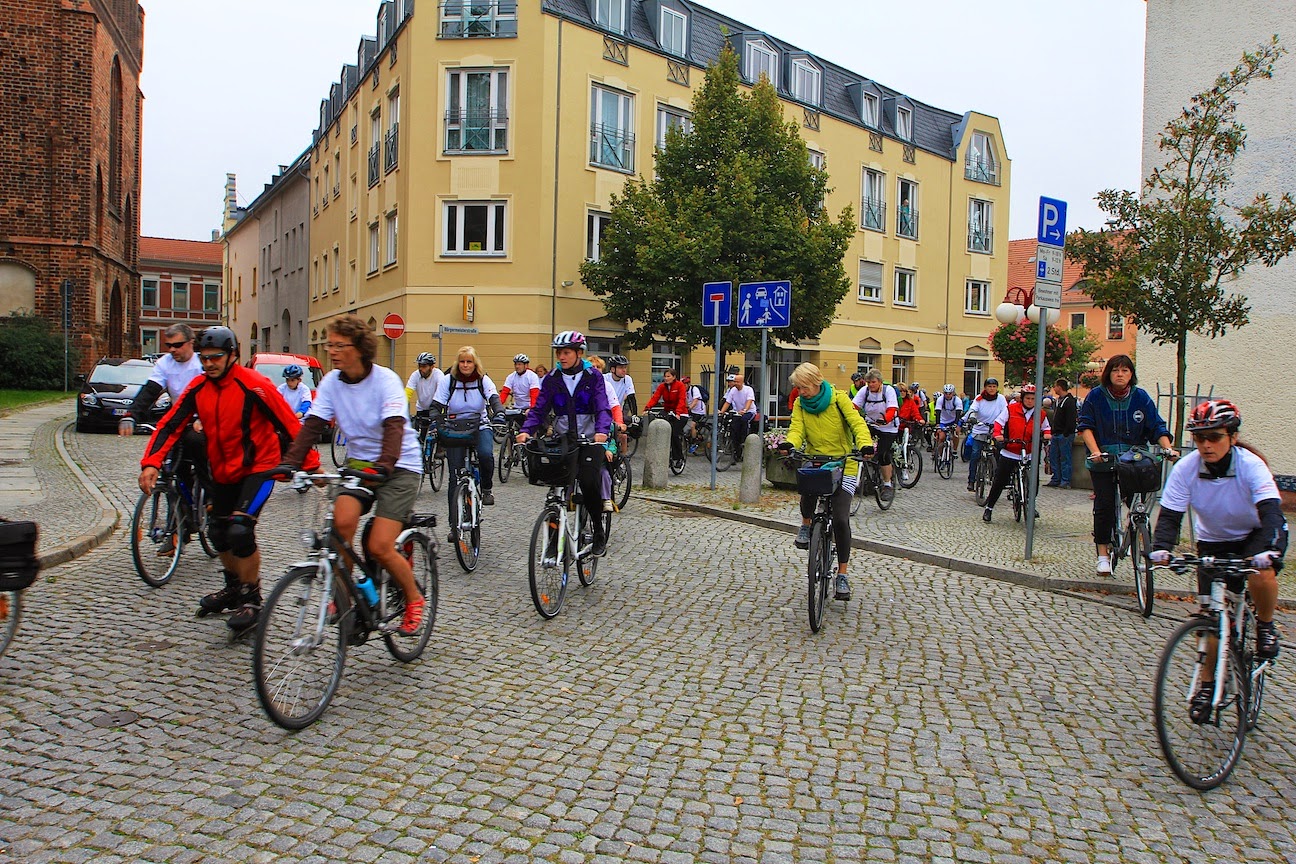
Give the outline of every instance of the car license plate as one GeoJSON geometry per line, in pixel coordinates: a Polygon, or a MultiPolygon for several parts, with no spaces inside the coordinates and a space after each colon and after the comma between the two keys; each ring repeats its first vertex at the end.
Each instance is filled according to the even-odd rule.
{"type": "Polygon", "coordinates": [[[118,417],[125,416],[128,412],[130,408],[117,408],[112,410],[112,415],[118,417]]]}

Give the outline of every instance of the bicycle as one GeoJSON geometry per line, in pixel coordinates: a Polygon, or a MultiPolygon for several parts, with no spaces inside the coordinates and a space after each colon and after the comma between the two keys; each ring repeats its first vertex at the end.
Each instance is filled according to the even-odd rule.
{"type": "Polygon", "coordinates": [[[326,502],[321,528],[302,532],[309,560],[291,566],[267,597],[256,630],[252,661],[256,693],[263,710],[278,725],[291,731],[307,727],[323,714],[340,683],[348,645],[363,645],[372,634],[381,635],[392,657],[408,664],[422,655],[435,623],[439,591],[435,544],[422,529],[436,527],[436,516],[410,514],[394,545],[412,566],[415,584],[426,602],[420,630],[410,635],[400,631],[405,605],[404,593],[386,571],[366,555],[362,561],[334,528],[334,506],[340,490],[358,488],[362,480],[351,473],[317,474],[295,472],[291,484],[301,492],[322,485],[326,502]],[[375,592],[373,602],[365,598],[369,590],[375,592]]]}
{"type": "Polygon", "coordinates": [[[906,422],[893,444],[893,460],[897,481],[903,488],[910,489],[916,485],[922,473],[923,467],[923,459],[919,446],[912,440],[911,425],[906,422]]]}
{"type": "MultiPolygon", "coordinates": [[[[669,468],[671,473],[678,476],[685,470],[689,448],[684,425],[677,434],[672,423],[672,446],[669,458],[669,468]],[[679,454],[675,456],[677,449],[679,454]],[[674,446],[677,441],[678,447],[674,446]]],[[[658,408],[648,409],[644,416],[652,420],[660,419],[670,423],[669,417],[664,409],[658,408]]],[[[709,448],[706,452],[707,458],[709,458],[709,448]]],[[[709,436],[706,443],[709,447],[709,436]]]]}
{"type": "MultiPolygon", "coordinates": [[[[479,563],[482,509],[481,477],[479,459],[476,446],[479,422],[464,425],[462,431],[471,431],[466,439],[456,437],[453,446],[466,449],[466,464],[464,468],[452,470],[451,480],[456,484],[450,507],[451,536],[454,543],[456,557],[461,567],[467,572],[473,572],[479,563]]],[[[448,447],[447,439],[440,441],[440,448],[448,447]]],[[[444,428],[439,428],[439,434],[444,434],[444,428]]]]}
{"type": "Polygon", "coordinates": [[[861,471],[858,484],[852,497],[850,515],[855,516],[864,497],[873,496],[879,509],[883,511],[889,510],[895,498],[883,496],[882,490],[884,483],[881,471],[881,467],[876,451],[871,455],[861,456],[861,471]]]}
{"type": "Polygon", "coordinates": [[[612,489],[611,498],[615,504],[618,512],[624,510],[629,498],[633,482],[633,471],[629,459],[618,452],[614,456],[608,467],[612,482],[612,489]]]}
{"type": "MultiPolygon", "coordinates": [[[[1125,505],[1118,465],[1115,492],[1115,517],[1112,540],[1109,548],[1111,565],[1114,571],[1119,562],[1126,557],[1130,559],[1140,611],[1143,617],[1150,617],[1154,603],[1154,569],[1148,565],[1147,556],[1151,550],[1151,513],[1164,480],[1165,456],[1173,452],[1157,446],[1146,448],[1147,457],[1155,461],[1158,481],[1154,490],[1149,482],[1140,488],[1136,488],[1138,481],[1128,471],[1125,492],[1131,496],[1129,506],[1125,505]]],[[[1111,454],[1103,453],[1103,462],[1113,459],[1111,454]]]]}
{"type": "Polygon", "coordinates": [[[975,499],[978,506],[984,507],[996,472],[999,457],[997,449],[993,445],[992,439],[988,435],[983,438],[973,437],[982,443],[982,448],[976,471],[974,483],[975,499]]]}
{"type": "MultiPolygon", "coordinates": [[[[183,465],[183,443],[177,443],[165,460],[151,493],[141,493],[134,508],[131,519],[130,547],[136,572],[147,585],[157,588],[166,585],[174,576],[184,549],[195,533],[205,553],[210,559],[218,554],[210,542],[207,480],[199,476],[196,467],[188,482],[180,477],[178,466],[183,465]]],[[[139,428],[149,433],[156,429],[149,424],[141,424],[139,428]]]]}
{"type": "Polygon", "coordinates": [[[1168,639],[1159,659],[1154,696],[1154,708],[1159,744],[1170,768],[1181,780],[1194,789],[1206,791],[1223,784],[1241,759],[1246,733],[1256,727],[1262,707],[1265,678],[1275,661],[1256,657],[1254,648],[1255,614],[1246,579],[1257,572],[1248,558],[1182,556],[1174,558],[1165,566],[1181,575],[1194,567],[1211,575],[1211,597],[1209,606],[1179,625],[1168,639]],[[1228,589],[1229,578],[1241,579],[1240,593],[1228,589]]]}
{"type": "Polygon", "coordinates": [[[446,467],[445,449],[440,445],[434,426],[428,417],[415,417],[415,425],[422,439],[421,447],[422,471],[420,479],[420,493],[423,481],[429,484],[433,492],[440,491],[444,482],[446,467]]]}
{"type": "Polygon", "coordinates": [[[0,518],[0,657],[4,654],[16,635],[21,619],[23,594],[35,581],[40,568],[39,560],[37,556],[38,528],[34,522],[11,522],[0,518]]]}
{"type": "MultiPolygon", "coordinates": [[[[1020,460],[1012,460],[1017,463],[1006,489],[1008,498],[1013,508],[1014,520],[1018,522],[1022,520],[1029,499],[1028,486],[1033,458],[1031,453],[1023,452],[1020,460]]],[[[1027,442],[1017,439],[1013,439],[1006,443],[1021,445],[1025,449],[1027,442]]],[[[996,451],[996,460],[1006,458],[996,451]]]]}
{"type": "Polygon", "coordinates": [[[954,440],[956,435],[953,427],[949,428],[941,427],[941,442],[935,447],[934,462],[938,475],[944,479],[950,479],[953,473],[957,448],[954,440]]]}
{"type": "Polygon", "coordinates": [[[526,411],[522,409],[511,408],[504,411],[505,422],[496,431],[496,439],[499,443],[499,452],[496,462],[498,475],[501,483],[507,483],[514,466],[520,463],[524,474],[526,470],[525,457],[516,441],[516,436],[521,427],[526,411]]]}
{"type": "Polygon", "coordinates": [[[347,456],[347,437],[342,431],[340,426],[334,424],[332,437],[330,443],[330,453],[332,462],[336,468],[341,469],[345,467],[347,456]]]}
{"type": "Polygon", "coordinates": [[[593,584],[597,575],[598,557],[593,554],[593,518],[604,518],[604,532],[610,531],[611,514],[591,514],[580,493],[576,470],[579,448],[592,443],[584,439],[571,440],[562,436],[532,438],[525,443],[530,464],[530,484],[548,486],[545,501],[531,533],[528,564],[529,587],[534,606],[541,617],[552,620],[561,610],[573,568],[581,584],[587,587],[593,584]]]}
{"type": "Polygon", "coordinates": [[[804,495],[814,495],[816,499],[815,510],[811,520],[811,528],[807,562],[809,623],[812,633],[818,633],[821,627],[824,609],[837,571],[836,547],[832,529],[832,498],[841,486],[844,472],[845,460],[849,455],[836,457],[810,456],[795,450],[789,452],[788,461],[797,466],[797,490],[804,495]]]}

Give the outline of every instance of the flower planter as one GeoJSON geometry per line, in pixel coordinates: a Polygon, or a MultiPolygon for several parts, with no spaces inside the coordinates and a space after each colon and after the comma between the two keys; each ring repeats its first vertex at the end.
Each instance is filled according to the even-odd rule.
{"type": "Polygon", "coordinates": [[[781,454],[777,451],[767,451],[764,460],[765,477],[775,488],[796,490],[797,486],[796,473],[795,469],[789,466],[781,454]]]}

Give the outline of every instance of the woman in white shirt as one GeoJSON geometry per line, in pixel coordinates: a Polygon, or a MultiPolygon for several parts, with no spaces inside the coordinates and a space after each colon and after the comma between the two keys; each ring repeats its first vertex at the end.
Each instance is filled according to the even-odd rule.
{"type": "MultiPolygon", "coordinates": [[[[465,346],[458,351],[455,367],[446,376],[433,400],[432,415],[434,422],[442,422],[442,417],[454,420],[476,418],[480,424],[477,434],[477,450],[481,474],[482,505],[493,505],[494,444],[488,418],[502,412],[500,397],[492,380],[486,375],[474,346],[465,346]]],[[[451,481],[446,484],[447,495],[452,509],[454,501],[454,478],[457,471],[465,466],[467,458],[467,447],[447,447],[448,466],[451,470],[451,481]]],[[[456,514],[450,512],[450,525],[458,525],[456,514]]],[[[452,530],[450,542],[457,540],[452,530]]]]}

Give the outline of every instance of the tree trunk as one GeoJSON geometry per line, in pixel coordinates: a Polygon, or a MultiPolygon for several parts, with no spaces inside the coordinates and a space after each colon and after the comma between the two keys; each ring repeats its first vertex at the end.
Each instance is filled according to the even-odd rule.
{"type": "Polygon", "coordinates": [[[1176,355],[1177,360],[1176,373],[1176,391],[1178,398],[1175,399],[1174,411],[1175,417],[1174,421],[1173,438],[1174,447],[1178,448],[1182,442],[1186,406],[1187,332],[1182,332],[1178,341],[1176,355]]]}

